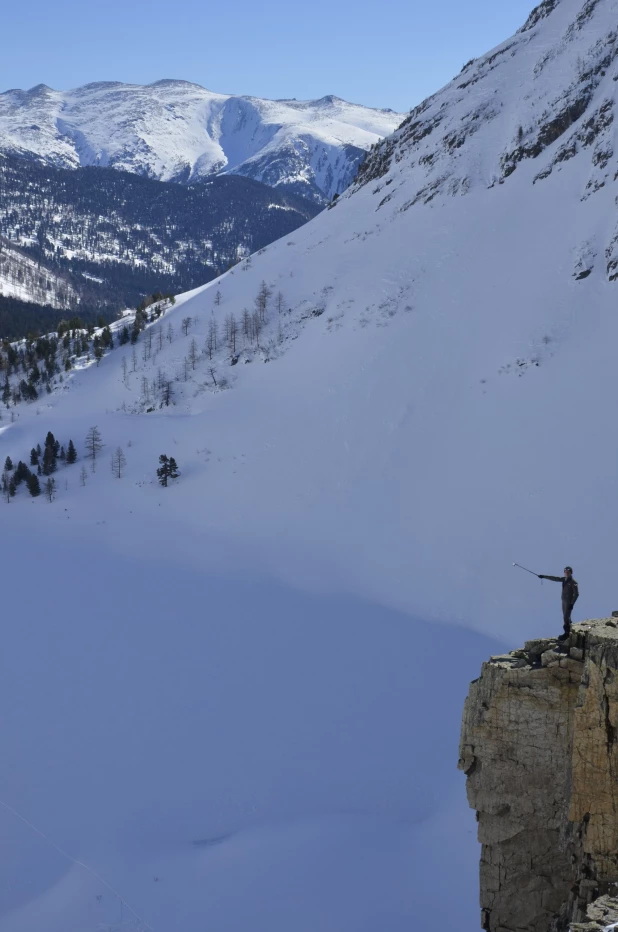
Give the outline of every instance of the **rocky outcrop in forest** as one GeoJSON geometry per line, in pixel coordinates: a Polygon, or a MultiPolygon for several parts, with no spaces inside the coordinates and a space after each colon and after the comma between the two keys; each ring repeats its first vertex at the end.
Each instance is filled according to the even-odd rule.
{"type": "Polygon", "coordinates": [[[482,846],[480,869],[481,928],[489,932],[588,932],[618,927],[618,845],[618,619],[608,618],[574,625],[570,637],[562,643],[555,638],[528,641],[522,649],[494,657],[484,664],[480,678],[472,683],[464,708],[459,767],[466,774],[468,800],[477,813],[479,840],[482,846]]]}

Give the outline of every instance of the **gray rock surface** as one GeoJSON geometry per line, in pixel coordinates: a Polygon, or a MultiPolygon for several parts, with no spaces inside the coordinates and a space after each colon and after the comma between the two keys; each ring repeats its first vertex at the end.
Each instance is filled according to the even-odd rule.
{"type": "Polygon", "coordinates": [[[605,619],[574,625],[570,638],[563,643],[554,638],[528,641],[522,650],[494,657],[483,665],[481,677],[471,684],[463,715],[459,767],[466,775],[469,804],[477,811],[479,841],[482,845],[480,871],[481,927],[488,932],[563,932],[602,928],[594,922],[605,921],[595,903],[606,904],[606,896],[618,891],[618,628],[605,619]]]}

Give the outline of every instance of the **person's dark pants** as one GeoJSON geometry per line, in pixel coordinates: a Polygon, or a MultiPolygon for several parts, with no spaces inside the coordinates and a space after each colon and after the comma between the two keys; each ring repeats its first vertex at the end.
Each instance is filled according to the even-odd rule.
{"type": "Polygon", "coordinates": [[[562,604],[564,627],[564,633],[569,635],[571,624],[571,614],[573,609],[573,605],[568,603],[563,602],[562,604]]]}

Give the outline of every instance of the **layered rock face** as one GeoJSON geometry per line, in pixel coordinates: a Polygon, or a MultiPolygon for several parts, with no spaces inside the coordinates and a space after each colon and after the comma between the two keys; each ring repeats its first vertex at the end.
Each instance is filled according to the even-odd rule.
{"type": "Polygon", "coordinates": [[[574,625],[569,640],[546,639],[530,641],[520,650],[491,658],[483,667],[480,678],[472,683],[464,709],[459,766],[466,773],[468,800],[476,811],[482,848],[480,872],[481,926],[487,932],[560,932],[603,929],[618,921],[617,903],[607,897],[618,890],[618,620],[604,619],[574,625]]]}

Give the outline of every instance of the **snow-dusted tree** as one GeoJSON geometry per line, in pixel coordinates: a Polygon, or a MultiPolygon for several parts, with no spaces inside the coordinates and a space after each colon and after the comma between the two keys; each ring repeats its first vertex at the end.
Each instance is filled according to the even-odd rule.
{"type": "Polygon", "coordinates": [[[172,403],[174,394],[173,385],[171,380],[165,380],[163,384],[162,393],[162,403],[168,406],[172,403]]]}
{"type": "Polygon", "coordinates": [[[258,311],[256,310],[252,316],[252,328],[253,336],[258,347],[260,342],[260,336],[262,329],[262,320],[258,311]]]}
{"type": "Polygon", "coordinates": [[[191,317],[187,316],[182,319],[181,327],[185,336],[187,336],[190,328],[193,322],[191,317]]]}
{"type": "Polygon", "coordinates": [[[219,306],[221,303],[222,299],[222,295],[219,289],[215,294],[214,301],[215,305],[219,306]]]}
{"type": "Polygon", "coordinates": [[[283,312],[284,304],[285,306],[285,301],[283,293],[279,290],[277,293],[275,300],[275,304],[277,311],[279,315],[283,312]]]}
{"type": "Polygon", "coordinates": [[[50,476],[46,481],[44,487],[45,495],[49,502],[53,502],[55,495],[56,485],[55,480],[50,476]]]}
{"type": "Polygon", "coordinates": [[[168,325],[166,333],[166,337],[170,345],[173,341],[174,335],[174,330],[173,326],[171,322],[169,322],[168,325]]]}
{"type": "Polygon", "coordinates": [[[116,478],[122,478],[127,461],[122,449],[119,445],[112,454],[111,461],[112,472],[116,478]]]}
{"type": "Polygon", "coordinates": [[[245,343],[250,342],[252,338],[252,326],[251,315],[248,309],[244,307],[243,311],[241,321],[242,332],[245,343]]]}
{"type": "Polygon", "coordinates": [[[150,397],[149,382],[147,377],[143,375],[141,382],[141,393],[142,399],[144,404],[150,404],[150,397]]]}
{"type": "Polygon", "coordinates": [[[127,361],[126,356],[123,356],[121,365],[122,369],[123,378],[123,382],[126,386],[127,382],[128,370],[128,365],[127,361]]]}
{"type": "Polygon", "coordinates": [[[10,456],[7,456],[5,462],[4,468],[5,472],[10,472],[14,469],[13,463],[10,456]]]}
{"type": "Polygon", "coordinates": [[[255,300],[256,309],[260,317],[261,322],[264,323],[266,320],[268,301],[272,294],[272,292],[265,281],[263,280],[255,300]]]}
{"type": "Polygon", "coordinates": [[[142,360],[144,364],[151,358],[152,352],[152,331],[148,330],[146,333],[142,348],[142,360]]]}
{"type": "Polygon", "coordinates": [[[100,431],[97,426],[92,426],[87,432],[85,444],[87,458],[91,459],[92,463],[92,471],[94,472],[97,457],[102,450],[103,444],[100,431]]]}
{"type": "Polygon", "coordinates": [[[156,331],[156,343],[157,353],[163,349],[164,337],[163,330],[161,326],[159,326],[156,331]]]}
{"type": "Polygon", "coordinates": [[[215,387],[217,387],[217,384],[215,376],[215,371],[214,367],[210,366],[209,369],[211,376],[212,379],[215,387]]]}
{"type": "Polygon", "coordinates": [[[215,352],[217,348],[218,326],[214,317],[210,318],[208,328],[208,332],[205,347],[210,359],[212,359],[213,352],[215,352]]]}
{"type": "Polygon", "coordinates": [[[137,362],[138,364],[136,349],[135,351],[135,347],[133,347],[132,354],[132,372],[136,372],[137,370],[137,362]]]}
{"type": "Polygon", "coordinates": [[[82,465],[80,473],[80,481],[82,486],[86,485],[87,476],[87,472],[86,467],[82,465]]]}
{"type": "Polygon", "coordinates": [[[196,365],[199,358],[199,351],[197,341],[193,337],[190,343],[188,355],[188,359],[191,365],[192,370],[195,370],[196,365]]]}
{"type": "Polygon", "coordinates": [[[228,346],[231,354],[236,354],[236,347],[238,331],[238,325],[234,314],[230,313],[226,319],[228,334],[228,346]]]}

